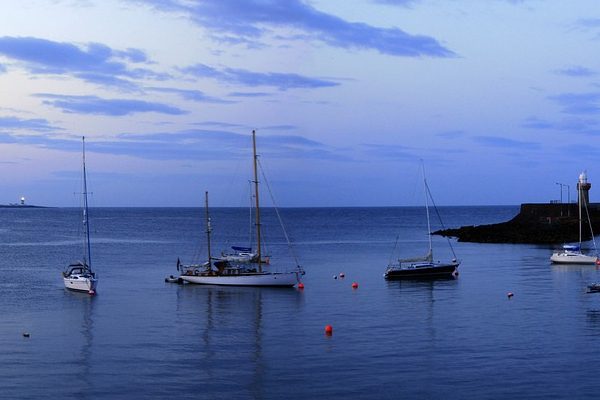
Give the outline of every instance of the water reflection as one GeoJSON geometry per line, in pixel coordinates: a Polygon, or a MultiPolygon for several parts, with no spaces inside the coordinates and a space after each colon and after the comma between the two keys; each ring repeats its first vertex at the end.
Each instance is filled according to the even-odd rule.
{"type": "Polygon", "coordinates": [[[209,387],[217,382],[236,382],[220,393],[225,397],[249,396],[253,398],[263,398],[269,369],[267,353],[276,351],[284,340],[265,330],[264,323],[280,315],[284,318],[298,314],[304,303],[302,293],[294,289],[204,286],[198,285],[181,285],[177,292],[177,326],[184,330],[186,349],[193,362],[185,367],[193,370],[195,375],[202,377],[203,384],[209,387]]]}

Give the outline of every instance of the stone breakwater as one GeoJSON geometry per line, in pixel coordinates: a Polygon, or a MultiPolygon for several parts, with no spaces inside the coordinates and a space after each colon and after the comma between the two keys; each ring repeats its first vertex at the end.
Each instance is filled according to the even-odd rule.
{"type": "MultiPolygon", "coordinates": [[[[557,244],[579,242],[578,204],[571,204],[522,204],[519,213],[511,220],[495,224],[471,226],[465,226],[435,231],[431,234],[457,238],[461,242],[496,243],[545,244],[557,244]]],[[[600,234],[600,204],[595,203],[588,205],[588,212],[582,211],[582,240],[588,240],[592,238],[592,232],[600,234]]]]}

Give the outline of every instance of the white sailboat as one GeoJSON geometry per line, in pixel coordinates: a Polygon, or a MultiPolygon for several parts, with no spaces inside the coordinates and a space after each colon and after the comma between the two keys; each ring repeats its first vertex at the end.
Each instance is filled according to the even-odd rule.
{"type": "Polygon", "coordinates": [[[423,179],[425,191],[425,205],[427,221],[427,229],[429,249],[426,255],[421,257],[414,257],[401,259],[397,259],[396,262],[390,262],[384,274],[384,278],[388,280],[419,279],[446,278],[450,278],[455,277],[458,273],[457,269],[461,262],[457,259],[449,239],[448,242],[454,258],[448,262],[434,261],[430,222],[428,198],[431,198],[433,206],[435,207],[425,176],[424,167],[423,169],[423,179]]]}
{"type": "Polygon", "coordinates": [[[263,257],[261,247],[261,230],[257,164],[256,144],[255,131],[252,132],[253,148],[254,184],[255,198],[255,224],[257,244],[256,256],[251,262],[247,259],[237,260],[229,258],[212,258],[211,254],[210,239],[211,230],[210,219],[208,212],[208,191],[205,196],[208,259],[204,264],[184,265],[178,261],[177,266],[181,274],[179,278],[185,282],[197,284],[241,286],[263,286],[292,287],[300,282],[300,277],[305,273],[298,264],[292,271],[284,272],[273,271],[274,266],[263,257]]]}
{"type": "Polygon", "coordinates": [[[85,157],[85,137],[82,138],[83,158],[82,164],[83,166],[83,203],[82,210],[83,216],[84,234],[83,259],[70,264],[62,274],[65,287],[70,290],[86,292],[92,295],[95,293],[98,280],[96,275],[92,268],[91,255],[90,234],[87,192],[87,183],[85,157]]]}
{"type": "MultiPolygon", "coordinates": [[[[586,210],[587,217],[589,222],[589,213],[587,207],[587,201],[583,191],[586,185],[589,189],[586,172],[582,172],[579,177],[577,186],[578,190],[578,213],[579,235],[579,241],[577,245],[571,245],[569,244],[563,245],[561,249],[554,252],[550,258],[551,262],[562,264],[597,264],[600,262],[597,255],[588,255],[582,252],[581,248],[582,240],[582,208],[586,210]]],[[[594,250],[596,247],[592,231],[592,240],[594,244],[594,250]]]]}

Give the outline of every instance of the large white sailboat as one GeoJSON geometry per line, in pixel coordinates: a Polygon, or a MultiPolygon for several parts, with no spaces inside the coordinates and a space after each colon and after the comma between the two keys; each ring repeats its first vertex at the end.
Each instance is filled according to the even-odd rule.
{"type": "Polygon", "coordinates": [[[257,246],[256,253],[251,260],[246,258],[237,260],[229,257],[213,258],[211,254],[211,248],[210,241],[211,229],[208,204],[208,192],[205,196],[207,245],[208,253],[207,261],[201,264],[187,265],[181,264],[178,258],[177,267],[181,274],[178,278],[185,282],[197,284],[241,286],[263,286],[292,287],[300,282],[300,278],[304,273],[299,264],[290,271],[283,272],[275,271],[276,266],[270,261],[265,260],[262,253],[261,232],[258,173],[255,130],[252,132],[253,149],[254,184],[255,200],[255,223],[257,246]]]}
{"type": "MultiPolygon", "coordinates": [[[[583,193],[587,186],[589,190],[590,185],[587,181],[587,176],[585,172],[582,172],[579,177],[577,186],[578,190],[578,214],[579,236],[579,241],[577,245],[567,244],[562,246],[562,248],[554,252],[550,258],[551,262],[561,264],[597,264],[600,262],[597,255],[590,255],[583,253],[581,249],[582,239],[582,209],[586,210],[586,214],[589,222],[589,214],[587,206],[587,196],[583,193]]],[[[592,231],[592,240],[595,248],[595,242],[592,231]]]]}
{"type": "Polygon", "coordinates": [[[85,137],[82,138],[83,154],[83,203],[82,207],[84,231],[83,250],[83,259],[70,264],[62,274],[65,288],[76,291],[86,292],[91,295],[95,294],[98,280],[96,274],[92,269],[90,237],[89,216],[88,208],[86,167],[85,158],[85,137]]]}

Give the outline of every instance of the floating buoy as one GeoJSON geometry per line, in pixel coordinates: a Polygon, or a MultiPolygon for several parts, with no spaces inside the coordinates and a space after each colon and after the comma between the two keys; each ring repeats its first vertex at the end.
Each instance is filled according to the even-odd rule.
{"type": "Polygon", "coordinates": [[[304,289],[304,284],[301,282],[297,285],[298,289],[304,289]]]}
{"type": "Polygon", "coordinates": [[[334,274],[333,279],[337,279],[337,275],[335,275],[334,274]]]}
{"type": "Polygon", "coordinates": [[[341,278],[344,278],[345,276],[345,275],[343,272],[339,274],[340,279],[341,278]]]}
{"type": "Polygon", "coordinates": [[[511,292],[509,292],[508,291],[507,296],[509,299],[513,297],[515,295],[511,292]]]}
{"type": "Polygon", "coordinates": [[[88,293],[90,296],[94,296],[96,294],[95,290],[89,290],[88,293]]]}
{"type": "Polygon", "coordinates": [[[331,336],[333,332],[333,329],[331,325],[326,325],[325,328],[325,333],[327,336],[331,336]]]}
{"type": "Polygon", "coordinates": [[[358,283],[354,282],[352,284],[352,288],[355,289],[359,288],[358,287],[358,283]]]}
{"type": "Polygon", "coordinates": [[[23,337],[28,338],[30,337],[30,333],[26,332],[24,332],[23,335],[23,337]]]}
{"type": "Polygon", "coordinates": [[[595,262],[596,265],[600,265],[600,259],[597,259],[595,262]]]}

